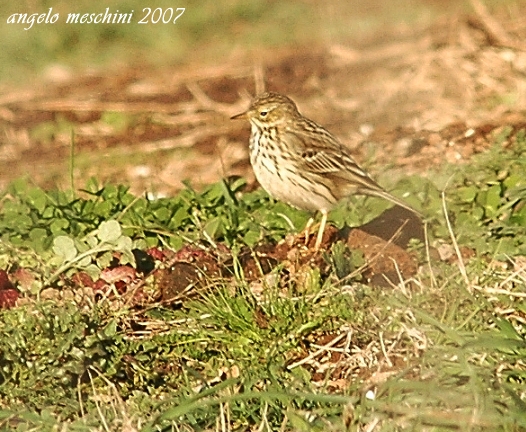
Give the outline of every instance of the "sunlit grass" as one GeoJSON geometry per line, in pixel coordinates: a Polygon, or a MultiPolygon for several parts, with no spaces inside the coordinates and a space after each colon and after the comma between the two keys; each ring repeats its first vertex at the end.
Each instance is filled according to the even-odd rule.
{"type": "MultiPolygon", "coordinates": [[[[307,431],[398,430],[522,431],[526,426],[524,384],[526,380],[524,306],[526,276],[521,251],[525,241],[521,233],[523,212],[522,159],[515,157],[526,145],[524,132],[508,130],[504,138],[515,141],[506,151],[499,150],[499,138],[490,152],[473,158],[470,166],[457,174],[445,196],[431,195],[426,205],[431,209],[441,208],[450,215],[436,213],[425,243],[415,246],[421,269],[411,279],[383,289],[358,278],[343,282],[336,276],[346,264],[352,270],[354,256],[347,248],[334,246],[325,256],[331,273],[323,275],[316,266],[291,267],[291,263],[277,263],[268,275],[251,279],[245,276],[237,254],[245,241],[279,240],[290,227],[278,213],[298,221],[305,215],[281,203],[271,203],[263,192],[241,193],[243,181],[213,185],[200,193],[189,188],[175,198],[149,202],[131,195],[125,187],[108,186],[102,189],[92,179],[82,199],[63,192],[45,192],[22,181],[15,182],[3,199],[0,215],[0,261],[3,268],[22,266],[35,274],[34,284],[24,292],[24,304],[1,313],[0,345],[4,347],[0,377],[0,427],[68,428],[86,430],[106,424],[110,430],[126,424],[139,430],[223,430],[230,428],[307,431]],[[169,245],[180,247],[183,239],[213,247],[223,241],[232,250],[231,274],[219,278],[204,274],[205,285],[173,308],[152,302],[146,308],[132,307],[113,296],[96,301],[76,300],[57,294],[53,300],[39,299],[42,280],[61,282],[77,266],[105,266],[112,260],[111,243],[131,235],[135,246],[169,245]],[[456,259],[431,258],[430,245],[449,245],[456,259]],[[87,252],[93,248],[92,261],[82,264],[71,251],[87,252]],[[56,271],[57,253],[73,257],[56,271]],[[502,238],[518,233],[502,255],[502,238]],[[504,190],[497,198],[488,192],[498,184],[504,190]],[[462,257],[460,247],[474,251],[471,258],[462,257]],[[494,166],[500,167],[507,175],[495,173],[494,166]]],[[[155,290],[155,283],[148,278],[144,289],[155,290]]],[[[410,188],[428,187],[415,181],[410,188]]],[[[68,291],[66,284],[57,293],[68,291]]]]}

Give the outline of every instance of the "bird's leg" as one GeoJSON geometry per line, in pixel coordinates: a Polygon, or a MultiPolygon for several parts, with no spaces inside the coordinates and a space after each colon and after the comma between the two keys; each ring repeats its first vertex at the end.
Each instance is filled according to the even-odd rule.
{"type": "Polygon", "coordinates": [[[310,217],[306,225],[304,230],[305,242],[305,246],[307,246],[309,242],[310,234],[310,230],[314,222],[314,217],[310,217]]]}
{"type": "Polygon", "coordinates": [[[316,239],[315,248],[316,252],[320,248],[323,237],[324,232],[326,225],[328,214],[327,210],[323,209],[321,210],[322,216],[322,217],[319,228],[317,237],[316,239]]]}

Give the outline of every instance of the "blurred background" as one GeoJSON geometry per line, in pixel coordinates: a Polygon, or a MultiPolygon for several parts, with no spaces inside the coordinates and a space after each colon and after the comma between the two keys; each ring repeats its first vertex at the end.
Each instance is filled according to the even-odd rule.
{"type": "Polygon", "coordinates": [[[143,0],[121,1],[110,0],[100,3],[84,0],[74,2],[59,0],[28,0],[17,2],[3,0],[0,9],[3,24],[0,26],[2,45],[0,56],[0,79],[20,83],[35,75],[42,76],[58,67],[79,71],[99,67],[114,67],[118,65],[166,66],[198,61],[211,64],[226,60],[237,50],[264,48],[288,45],[328,44],[359,39],[396,24],[412,26],[430,22],[446,14],[456,14],[469,7],[467,2],[455,0],[402,0],[395,2],[376,0],[341,0],[322,2],[310,0],[282,1],[202,0],[191,2],[174,2],[170,0],[155,0],[148,2],[143,0]],[[103,13],[107,7],[111,13],[117,12],[126,13],[134,12],[132,24],[65,24],[68,13],[103,13]],[[5,23],[12,13],[47,13],[50,8],[61,16],[55,24],[34,24],[30,30],[22,30],[26,25],[5,23]],[[184,7],[185,11],[175,24],[136,24],[147,12],[146,8],[174,9],[184,7]]]}
{"type": "Polygon", "coordinates": [[[101,182],[128,183],[136,193],[173,194],[188,180],[197,187],[237,174],[254,181],[247,156],[249,124],[228,120],[232,115],[246,109],[252,96],[266,89],[285,93],[297,102],[301,112],[334,132],[373,173],[392,179],[413,172],[424,174],[444,161],[458,164],[485,147],[478,134],[470,133],[471,141],[459,147],[450,144],[469,129],[486,131],[485,124],[525,120],[519,114],[526,106],[525,5],[519,0],[401,0],[391,3],[379,0],[281,1],[204,0],[189,2],[154,0],[110,1],[27,0],[19,2],[0,0],[0,133],[0,190],[15,178],[27,177],[42,187],[82,187],[90,176],[101,182]],[[133,13],[130,24],[67,24],[68,14],[133,13]],[[7,23],[16,14],[46,14],[51,10],[60,17],[55,24],[35,24],[7,23]],[[162,23],[160,12],[177,17],[177,7],[185,10],[175,22],[162,23]]]}

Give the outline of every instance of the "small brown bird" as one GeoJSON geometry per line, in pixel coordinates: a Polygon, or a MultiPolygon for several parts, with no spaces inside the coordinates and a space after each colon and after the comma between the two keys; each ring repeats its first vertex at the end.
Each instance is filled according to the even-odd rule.
{"type": "MultiPolygon", "coordinates": [[[[399,199],[390,194],[379,185],[358,165],[349,152],[333,135],[321,126],[301,115],[293,101],[285,95],[269,92],[256,97],[246,112],[233,116],[232,119],[245,118],[251,123],[250,152],[250,160],[259,183],[274,198],[285,202],[297,208],[313,212],[318,210],[323,214],[315,245],[316,250],[320,247],[327,220],[328,211],[334,207],[338,201],[355,194],[369,195],[383,198],[411,211],[420,217],[420,213],[399,199]]],[[[312,218],[307,225],[307,231],[312,223],[312,218]]]]}

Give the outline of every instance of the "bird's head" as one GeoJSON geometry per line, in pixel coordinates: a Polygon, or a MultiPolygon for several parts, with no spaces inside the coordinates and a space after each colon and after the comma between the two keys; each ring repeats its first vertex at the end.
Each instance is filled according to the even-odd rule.
{"type": "Polygon", "coordinates": [[[255,98],[248,110],[232,117],[232,119],[246,118],[253,124],[261,128],[278,126],[291,121],[299,115],[298,109],[293,101],[286,96],[277,93],[269,92],[261,95],[255,98]]]}

